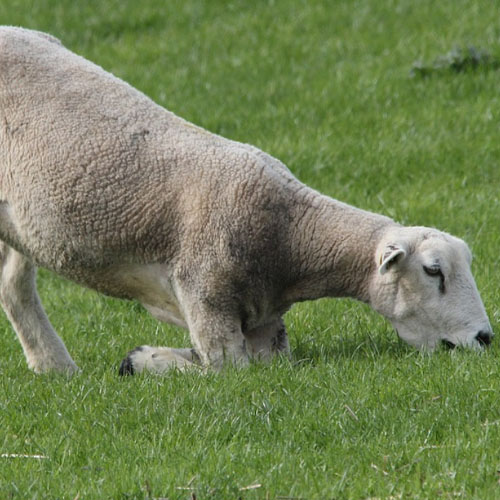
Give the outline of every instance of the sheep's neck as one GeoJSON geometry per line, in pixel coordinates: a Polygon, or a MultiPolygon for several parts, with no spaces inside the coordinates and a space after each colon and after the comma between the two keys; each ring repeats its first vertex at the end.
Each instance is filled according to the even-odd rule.
{"type": "Polygon", "coordinates": [[[352,297],[369,303],[369,282],[376,268],[375,251],[384,229],[395,223],[389,218],[355,208],[312,191],[308,190],[295,206],[293,222],[292,249],[292,270],[294,282],[286,293],[290,301],[310,300],[322,297],[352,297]]]}

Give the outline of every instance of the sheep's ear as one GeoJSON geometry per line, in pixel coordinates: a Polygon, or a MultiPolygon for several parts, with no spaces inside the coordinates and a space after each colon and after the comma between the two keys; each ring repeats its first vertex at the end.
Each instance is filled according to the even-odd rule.
{"type": "Polygon", "coordinates": [[[379,261],[379,273],[382,275],[386,273],[390,268],[394,264],[399,261],[405,258],[407,253],[405,249],[401,245],[392,243],[387,245],[386,246],[380,256],[379,261]]]}

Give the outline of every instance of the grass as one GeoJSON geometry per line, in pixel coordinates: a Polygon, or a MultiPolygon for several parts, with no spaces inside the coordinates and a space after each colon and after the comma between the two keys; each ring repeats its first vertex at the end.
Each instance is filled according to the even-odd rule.
{"type": "MultiPolygon", "coordinates": [[[[366,306],[346,300],[325,300],[297,305],[287,316],[294,361],[278,360],[269,366],[255,365],[243,370],[228,369],[221,375],[173,372],[164,377],[142,376],[120,380],[116,371],[123,353],[138,344],[189,345],[186,332],[154,321],[137,305],[103,297],[41,271],[39,289],[49,315],[83,372],[71,378],[29,373],[8,321],[0,319],[0,454],[44,455],[49,458],[0,458],[0,498],[13,499],[277,499],[459,498],[492,499],[500,497],[499,342],[484,354],[462,351],[422,355],[400,343],[388,324],[366,306]]],[[[392,216],[403,223],[435,226],[466,239],[475,254],[473,269],[494,329],[498,331],[500,316],[499,268],[500,232],[498,113],[500,109],[499,72],[480,65],[460,73],[441,71],[424,78],[410,77],[414,61],[435,61],[455,47],[479,47],[497,61],[500,55],[500,7],[493,2],[454,0],[263,1],[144,1],[2,0],[0,22],[49,31],[73,49],[133,84],[170,110],[217,133],[258,146],[283,160],[306,183],[348,203],[392,216]]]]}

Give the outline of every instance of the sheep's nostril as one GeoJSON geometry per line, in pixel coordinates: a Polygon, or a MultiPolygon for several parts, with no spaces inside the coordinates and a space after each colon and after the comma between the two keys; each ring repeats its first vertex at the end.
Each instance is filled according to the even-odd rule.
{"type": "Polygon", "coordinates": [[[479,344],[483,346],[488,346],[491,344],[492,338],[493,336],[491,332],[485,331],[480,331],[475,337],[479,344]]]}
{"type": "Polygon", "coordinates": [[[442,339],[441,342],[443,346],[450,350],[455,348],[456,346],[454,343],[446,339],[442,339]]]}

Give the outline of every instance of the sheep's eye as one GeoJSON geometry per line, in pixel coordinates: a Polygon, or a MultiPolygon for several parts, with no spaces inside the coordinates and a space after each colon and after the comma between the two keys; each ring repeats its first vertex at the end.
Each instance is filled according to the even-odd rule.
{"type": "Polygon", "coordinates": [[[440,267],[436,265],[428,267],[427,266],[423,266],[424,272],[430,276],[439,276],[439,274],[442,274],[440,267]]]}
{"type": "Polygon", "coordinates": [[[439,277],[440,279],[440,283],[439,288],[440,292],[444,293],[445,291],[445,278],[443,273],[439,265],[434,265],[432,266],[423,266],[423,269],[426,274],[433,277],[439,277]]]}

